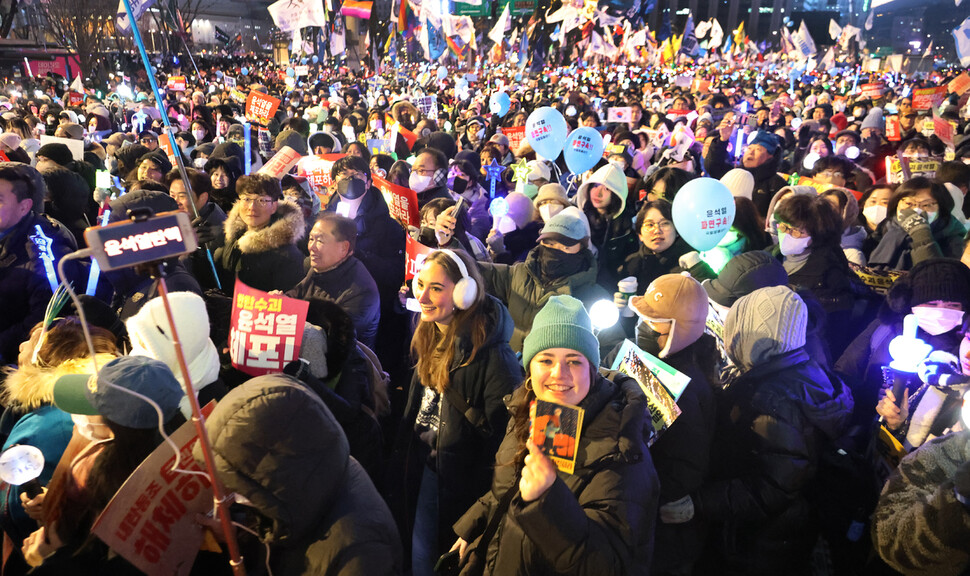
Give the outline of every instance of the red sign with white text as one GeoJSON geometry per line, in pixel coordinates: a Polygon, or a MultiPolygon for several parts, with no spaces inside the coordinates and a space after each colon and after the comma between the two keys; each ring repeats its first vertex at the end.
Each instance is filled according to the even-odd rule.
{"type": "Polygon", "coordinates": [[[372,179],[375,187],[379,189],[383,195],[391,216],[409,226],[420,227],[420,220],[417,197],[415,192],[408,188],[394,184],[372,172],[372,179]]]}
{"type": "Polygon", "coordinates": [[[185,76],[172,76],[167,79],[167,89],[170,91],[186,91],[186,87],[187,85],[185,76]]]}
{"type": "Polygon", "coordinates": [[[949,83],[947,87],[949,91],[958,95],[963,95],[970,87],[970,75],[965,71],[949,83]]]}
{"type": "Polygon", "coordinates": [[[245,285],[237,279],[234,290],[229,345],[231,364],[239,370],[252,376],[281,372],[286,364],[298,358],[309,304],[305,301],[284,296],[280,294],[270,294],[245,285]]]}
{"type": "Polygon", "coordinates": [[[501,132],[509,139],[509,149],[514,152],[519,149],[523,140],[525,139],[525,126],[517,126],[515,127],[505,127],[501,128],[501,132]]]}
{"type": "Polygon", "coordinates": [[[886,121],[886,136],[889,141],[901,141],[901,130],[898,116],[890,116],[886,121]]]}
{"type": "Polygon", "coordinates": [[[292,169],[302,157],[297,151],[288,146],[285,146],[265,163],[257,173],[270,175],[272,177],[280,179],[292,169]]]}
{"type": "Polygon", "coordinates": [[[297,174],[306,178],[310,184],[311,188],[315,193],[321,190],[331,187],[333,183],[331,176],[331,171],[335,162],[345,156],[345,154],[325,154],[323,155],[307,156],[299,162],[297,169],[297,174]]]}
{"type": "Polygon", "coordinates": [[[863,98],[876,99],[880,98],[883,94],[886,87],[885,83],[881,82],[875,83],[868,83],[860,85],[860,91],[863,98]]]}
{"type": "Polygon", "coordinates": [[[414,239],[408,234],[406,237],[406,267],[405,280],[409,280],[416,276],[421,271],[424,261],[427,257],[434,249],[424,245],[414,239]]]}
{"type": "Polygon", "coordinates": [[[257,122],[265,126],[274,116],[281,102],[280,100],[258,91],[254,91],[249,93],[246,99],[245,114],[246,118],[253,122],[257,122]]]}
{"type": "Polygon", "coordinates": [[[917,89],[913,91],[912,106],[913,110],[927,110],[939,106],[945,97],[947,92],[947,87],[941,87],[917,89]]]}
{"type": "Polygon", "coordinates": [[[85,95],[80,93],[74,92],[68,92],[68,107],[80,107],[84,105],[85,95]]]}

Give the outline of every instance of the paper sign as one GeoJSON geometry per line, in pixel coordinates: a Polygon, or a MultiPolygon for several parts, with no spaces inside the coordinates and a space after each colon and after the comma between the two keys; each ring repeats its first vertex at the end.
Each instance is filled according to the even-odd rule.
{"type": "Polygon", "coordinates": [[[640,386],[646,397],[653,430],[647,439],[648,446],[652,445],[656,440],[674,421],[682,413],[676,403],[690,379],[636,346],[630,340],[624,340],[613,364],[613,369],[633,377],[640,386]]]}
{"type": "MultiPolygon", "coordinates": [[[[175,456],[169,443],[162,443],[140,464],[107,505],[92,527],[92,532],[118,554],[149,576],[185,575],[189,573],[204,538],[204,531],[195,521],[195,514],[204,514],[212,509],[213,493],[207,476],[174,472],[175,456]]],[[[186,422],[169,437],[180,450],[179,469],[204,473],[205,469],[196,463],[192,455],[192,449],[198,438],[193,422],[186,422]]],[[[202,411],[205,416],[211,413],[214,403],[210,402],[202,411]]]]}
{"type": "Polygon", "coordinates": [[[265,163],[257,173],[266,174],[278,179],[281,178],[293,168],[302,157],[301,155],[289,146],[285,146],[265,163]]]}
{"type": "Polygon", "coordinates": [[[307,178],[312,190],[316,193],[333,185],[331,177],[331,171],[335,162],[345,156],[345,154],[325,154],[321,155],[309,156],[301,160],[298,165],[297,170],[298,175],[307,178]]]}
{"type": "Polygon", "coordinates": [[[426,118],[434,120],[438,118],[438,113],[437,100],[436,96],[432,95],[414,99],[414,104],[426,118]]]}
{"type": "Polygon", "coordinates": [[[159,148],[163,150],[166,154],[171,165],[173,166],[177,166],[177,159],[174,151],[172,148],[170,140],[167,134],[162,134],[158,139],[159,148]]]}
{"type": "Polygon", "coordinates": [[[505,127],[501,128],[501,133],[505,135],[509,140],[509,149],[514,152],[520,148],[525,137],[525,126],[517,126],[515,127],[505,127]]]}
{"type": "Polygon", "coordinates": [[[281,372],[286,364],[298,358],[309,304],[305,301],[276,294],[272,295],[245,285],[237,279],[234,291],[229,344],[231,362],[234,367],[252,376],[281,372]]]}
{"type": "Polygon", "coordinates": [[[406,269],[405,280],[409,280],[416,276],[421,271],[424,261],[427,257],[434,249],[424,245],[412,238],[410,234],[406,234],[406,269]]]}
{"type": "Polygon", "coordinates": [[[172,76],[167,79],[167,84],[166,86],[169,91],[186,91],[186,85],[187,85],[185,76],[172,76]]]}
{"type": "Polygon", "coordinates": [[[628,123],[632,122],[632,107],[610,107],[607,112],[607,123],[628,123]]]}
{"type": "Polygon", "coordinates": [[[299,65],[294,67],[295,75],[297,77],[304,77],[309,75],[309,65],[299,65]]]}
{"type": "Polygon", "coordinates": [[[65,138],[46,135],[41,135],[40,140],[41,146],[48,144],[64,144],[70,149],[73,159],[77,161],[82,161],[84,158],[84,142],[81,140],[77,140],[69,138],[65,138]]]}
{"type": "Polygon", "coordinates": [[[709,92],[711,81],[699,78],[695,78],[692,84],[691,92],[696,93],[705,93],[709,92]]]}
{"type": "Polygon", "coordinates": [[[229,77],[231,76],[224,75],[223,78],[223,82],[225,86],[231,88],[235,88],[237,85],[236,79],[233,77],[229,77]]]}
{"type": "Polygon", "coordinates": [[[246,118],[253,122],[258,122],[264,125],[268,124],[270,119],[274,116],[281,102],[280,100],[258,91],[254,91],[249,93],[246,99],[245,114],[246,118]]]}
{"type": "Polygon", "coordinates": [[[391,154],[391,150],[390,141],[385,139],[366,139],[366,145],[371,155],[382,154],[391,154]]]}
{"type": "Polygon", "coordinates": [[[901,141],[901,130],[898,116],[890,116],[886,121],[886,136],[889,141],[901,141]]]}
{"type": "MultiPolygon", "coordinates": [[[[390,120],[391,123],[389,124],[392,134],[400,134],[405,140],[409,150],[414,146],[418,139],[417,135],[413,131],[409,130],[396,121],[390,120]]],[[[397,141],[396,137],[391,138],[393,146],[396,148],[397,141]]]]}
{"type": "Polygon", "coordinates": [[[533,400],[530,406],[530,438],[540,451],[551,459],[558,469],[569,474],[574,474],[577,448],[581,433],[584,414],[584,410],[578,407],[539,400],[533,400]]]}
{"type": "Polygon", "coordinates": [[[384,178],[372,173],[372,179],[375,187],[379,189],[383,195],[389,210],[391,217],[404,223],[408,226],[420,227],[420,220],[416,192],[408,188],[394,184],[384,178]]]}
{"type": "Polygon", "coordinates": [[[947,89],[948,87],[949,92],[959,95],[963,95],[970,87],[970,75],[965,71],[948,84],[947,89]]]}
{"type": "Polygon", "coordinates": [[[79,107],[84,105],[85,95],[80,93],[74,92],[68,92],[68,107],[79,107]]]}
{"type": "MultiPolygon", "coordinates": [[[[799,186],[810,186],[816,189],[816,191],[820,194],[829,190],[835,187],[833,184],[820,182],[804,176],[801,176],[796,184],[799,186]]],[[[849,192],[859,201],[863,193],[843,187],[841,188],[849,192]]]]}
{"type": "Polygon", "coordinates": [[[950,148],[954,148],[954,142],[953,138],[954,134],[954,127],[946,120],[941,118],[934,113],[933,122],[935,135],[950,148]]]}
{"type": "Polygon", "coordinates": [[[945,98],[947,91],[947,87],[943,86],[944,87],[925,88],[913,90],[912,107],[915,110],[927,110],[939,106],[945,98]]]}
{"type": "Polygon", "coordinates": [[[900,158],[896,156],[886,157],[887,177],[887,182],[895,184],[900,184],[912,178],[919,176],[923,176],[932,179],[934,179],[940,163],[937,159],[932,157],[900,158]]]}
{"type": "Polygon", "coordinates": [[[860,89],[862,97],[874,100],[881,97],[885,89],[885,83],[879,82],[877,83],[869,83],[860,85],[860,89]]]}

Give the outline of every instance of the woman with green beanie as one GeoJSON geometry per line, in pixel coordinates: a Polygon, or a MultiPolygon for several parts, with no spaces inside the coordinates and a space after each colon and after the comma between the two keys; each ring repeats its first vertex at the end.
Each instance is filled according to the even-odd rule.
{"type": "Polygon", "coordinates": [[[623,374],[599,372],[599,345],[582,302],[568,295],[552,296],[538,313],[523,348],[523,362],[528,374],[525,384],[516,390],[508,403],[512,421],[497,454],[492,487],[454,526],[459,538],[453,549],[460,553],[462,575],[497,574],[647,574],[650,569],[660,486],[643,435],[647,414],[644,396],[636,382],[623,374]],[[578,441],[574,474],[559,471],[530,439],[530,405],[535,399],[576,406],[585,410],[578,441]]]}

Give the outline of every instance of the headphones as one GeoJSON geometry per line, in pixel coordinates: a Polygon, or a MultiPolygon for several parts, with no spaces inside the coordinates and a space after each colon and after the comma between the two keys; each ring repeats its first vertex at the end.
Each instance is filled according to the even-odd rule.
{"type": "Polygon", "coordinates": [[[467,268],[463,260],[456,254],[452,251],[447,249],[441,249],[437,251],[446,254],[457,266],[462,277],[456,284],[453,293],[453,299],[455,307],[460,310],[466,310],[473,304],[478,294],[478,286],[476,281],[469,276],[467,268]]]}

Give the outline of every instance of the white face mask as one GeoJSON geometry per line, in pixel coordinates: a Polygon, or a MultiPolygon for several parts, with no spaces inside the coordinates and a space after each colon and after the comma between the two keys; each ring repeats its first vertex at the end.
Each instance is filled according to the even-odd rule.
{"type": "Polygon", "coordinates": [[[789,234],[779,234],[779,244],[781,253],[786,256],[793,256],[802,254],[807,250],[811,242],[811,237],[800,238],[796,238],[789,234]]]}
{"type": "Polygon", "coordinates": [[[912,311],[916,317],[918,325],[921,329],[929,334],[934,336],[946,333],[962,325],[964,315],[964,311],[928,306],[913,306],[912,311]]]}
{"type": "Polygon", "coordinates": [[[539,211],[542,218],[544,222],[548,222],[550,219],[563,210],[563,207],[558,203],[553,202],[549,202],[539,207],[539,211]]]}
{"type": "Polygon", "coordinates": [[[413,172],[409,175],[409,187],[416,192],[419,193],[424,191],[431,187],[433,179],[431,176],[423,176],[413,172]]]}
{"type": "Polygon", "coordinates": [[[192,161],[194,162],[193,163],[194,167],[200,170],[203,170],[208,159],[204,158],[197,158],[192,161]]]}
{"type": "Polygon", "coordinates": [[[863,212],[864,217],[874,226],[876,226],[882,222],[887,216],[887,206],[873,205],[864,209],[863,212]]]}
{"type": "Polygon", "coordinates": [[[931,211],[933,212],[928,212],[926,213],[926,217],[928,224],[932,224],[938,219],[939,213],[938,211],[931,211]]]}
{"type": "Polygon", "coordinates": [[[204,139],[206,134],[205,130],[195,130],[191,132],[193,136],[196,139],[197,143],[201,143],[203,139],[204,139]]]}
{"type": "Polygon", "coordinates": [[[72,414],[71,417],[79,434],[86,439],[92,442],[96,442],[113,438],[113,434],[105,423],[92,421],[90,417],[83,415],[72,414]]]}
{"type": "Polygon", "coordinates": [[[356,138],[355,133],[353,127],[346,126],[341,129],[343,134],[347,139],[348,143],[354,141],[356,138]]]}

